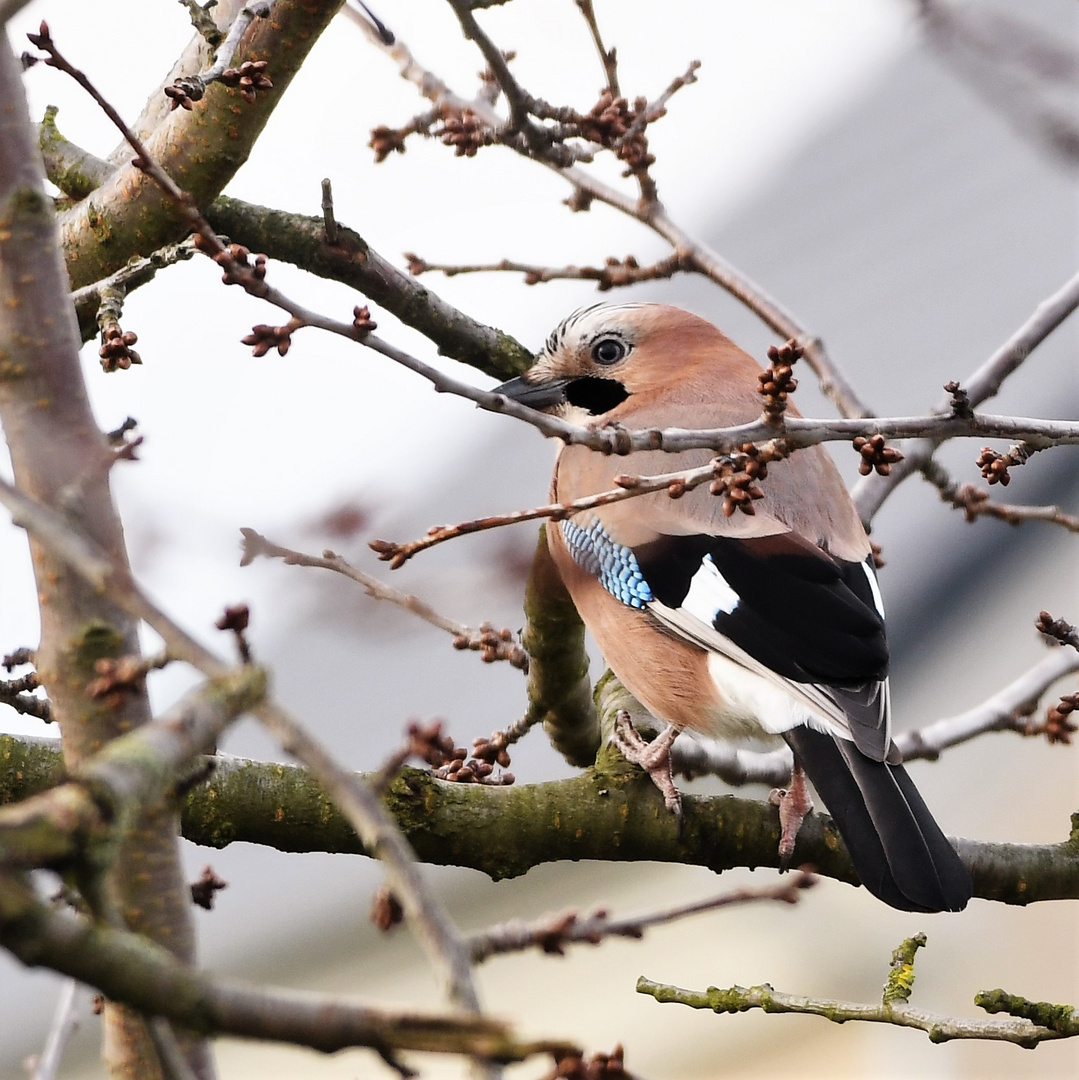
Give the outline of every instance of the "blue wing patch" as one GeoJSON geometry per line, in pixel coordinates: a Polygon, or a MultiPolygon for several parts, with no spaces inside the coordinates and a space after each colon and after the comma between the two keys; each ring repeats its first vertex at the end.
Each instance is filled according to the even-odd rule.
{"type": "Polygon", "coordinates": [[[655,597],[640,568],[636,558],[631,549],[616,542],[597,519],[582,527],[572,520],[561,521],[560,525],[567,548],[576,563],[599,580],[604,589],[625,605],[643,610],[655,597]]]}

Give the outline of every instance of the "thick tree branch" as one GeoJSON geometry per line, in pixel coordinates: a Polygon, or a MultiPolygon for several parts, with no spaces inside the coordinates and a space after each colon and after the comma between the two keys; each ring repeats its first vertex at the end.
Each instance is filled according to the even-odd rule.
{"type": "MultiPolygon", "coordinates": [[[[778,867],[779,814],[766,802],[730,797],[685,795],[682,834],[649,780],[612,754],[603,773],[592,770],[569,780],[499,787],[441,781],[420,770],[406,769],[393,783],[386,800],[388,810],[420,858],[428,863],[476,868],[496,880],[520,876],[534,866],[559,860],[650,861],[702,865],[718,872],[738,866],[778,867]]],[[[187,795],[183,812],[183,834],[195,843],[219,848],[239,840],[287,851],[371,853],[324,788],[302,767],[218,755],[211,776],[187,795]]],[[[959,840],[955,844],[973,876],[976,896],[1012,905],[1079,897],[1079,816],[1073,816],[1069,838],[1060,843],[1028,845],[959,840]]],[[[22,800],[63,777],[55,742],[0,735],[0,799],[22,800]]],[[[799,834],[795,858],[824,876],[854,884],[857,879],[829,815],[812,813],[799,834]]]]}
{"type": "Polygon", "coordinates": [[[563,583],[547,547],[545,530],[541,528],[524,597],[525,627],[521,641],[530,657],[528,692],[528,716],[541,721],[553,745],[573,766],[586,767],[594,761],[600,746],[600,729],[592,695],[588,658],[584,649],[586,629],[563,583]]]}
{"type": "Polygon", "coordinates": [[[375,252],[357,232],[339,224],[337,244],[327,243],[323,217],[290,214],[223,196],[213,202],[205,215],[215,230],[272,259],[288,262],[319,276],[347,284],[435,342],[440,353],[467,364],[502,380],[521,373],[532,363],[532,354],[507,334],[469,318],[375,252]]]}
{"type": "MultiPolygon", "coordinates": [[[[254,102],[243,101],[242,89],[215,82],[192,110],[178,109],[163,116],[145,136],[148,150],[172,176],[180,180],[197,205],[209,205],[242,165],[281,97],[311,49],[340,6],[342,0],[276,0],[272,18],[254,20],[234,61],[265,59],[274,90],[258,94],[254,102]]],[[[183,212],[144,174],[129,163],[118,167],[100,187],[61,217],[63,248],[74,288],[88,284],[112,274],[135,253],[145,256],[165,245],[182,239],[189,227],[183,212]]]]}
{"type": "MultiPolygon", "coordinates": [[[[56,222],[44,190],[21,83],[21,69],[5,43],[0,43],[0,344],[6,378],[0,379],[0,418],[8,440],[15,477],[28,507],[42,506],[49,535],[30,536],[41,614],[41,640],[36,667],[61,728],[68,767],[75,768],[110,740],[149,721],[150,714],[144,686],[113,700],[90,698],[86,689],[97,660],[139,655],[137,623],[112,597],[102,594],[92,573],[84,578],[52,544],[77,528],[83,553],[93,550],[93,561],[122,575],[128,572],[123,535],[107,483],[113,456],[92,415],[79,364],[79,338],[68,298],[68,276],[58,251],[56,222]]],[[[194,958],[194,940],[186,887],[178,858],[173,807],[163,802],[146,810],[109,870],[132,927],[168,947],[184,960],[194,958]]],[[[112,1006],[105,1011],[112,1067],[152,1078],[158,1073],[140,1018],[112,1006]]],[[[187,1039],[191,1062],[201,1077],[213,1075],[206,1047],[187,1039]]]]}
{"type": "Polygon", "coordinates": [[[27,881],[8,871],[0,871],[0,942],[28,966],[44,966],[96,987],[112,1000],[126,1003],[145,1015],[166,1017],[193,1031],[305,1045],[327,1053],[358,1045],[382,1051],[410,1050],[462,1054],[508,1062],[541,1053],[562,1053],[572,1048],[568,1044],[551,1041],[519,1042],[501,1022],[479,1017],[439,1016],[383,1011],[321,995],[302,995],[260,989],[213,979],[180,962],[163,949],[130,932],[94,926],[90,922],[55,909],[37,899],[27,881]]]}

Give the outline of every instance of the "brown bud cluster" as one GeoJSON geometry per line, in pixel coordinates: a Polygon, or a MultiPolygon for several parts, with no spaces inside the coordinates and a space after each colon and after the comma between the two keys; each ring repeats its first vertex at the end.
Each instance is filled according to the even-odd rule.
{"type": "Polygon", "coordinates": [[[205,85],[200,77],[196,75],[177,78],[174,82],[164,88],[164,93],[170,100],[170,111],[175,110],[178,106],[190,112],[194,102],[200,100],[205,94],[205,85]]]}
{"type": "MultiPolygon", "coordinates": [[[[424,761],[433,768],[439,767],[454,758],[456,750],[453,740],[449,735],[443,733],[441,721],[435,720],[426,725],[416,721],[410,721],[406,729],[408,744],[408,754],[424,761]]],[[[462,748],[461,755],[466,753],[462,748]]]]}
{"type": "Polygon", "coordinates": [[[976,461],[982,475],[990,485],[999,484],[1007,486],[1011,479],[1009,471],[1010,466],[1015,463],[1009,455],[1003,455],[987,447],[983,447],[976,461]]]}
{"type": "Polygon", "coordinates": [[[489,663],[504,659],[514,667],[527,672],[529,663],[528,655],[515,640],[512,632],[507,628],[496,629],[490,622],[483,622],[477,631],[467,634],[457,634],[453,640],[454,649],[462,650],[479,651],[483,661],[489,663]]]}
{"type": "Polygon", "coordinates": [[[770,364],[769,368],[758,375],[758,392],[763,399],[763,410],[765,421],[774,425],[778,425],[787,406],[787,397],[797,389],[797,382],[793,376],[793,366],[805,353],[794,339],[790,339],[781,347],[770,346],[767,353],[770,364]]]}
{"type": "Polygon", "coordinates": [[[436,770],[434,774],[437,778],[460,783],[477,783],[496,786],[508,786],[515,782],[514,774],[504,771],[510,763],[508,748],[510,741],[505,732],[495,732],[488,738],[477,738],[473,743],[472,758],[467,760],[467,752],[462,748],[455,748],[451,757],[444,766],[436,770]],[[495,774],[496,766],[504,770],[495,774]]]}
{"type": "Polygon", "coordinates": [[[879,475],[884,476],[890,475],[891,465],[902,460],[903,456],[901,452],[887,446],[886,441],[883,435],[877,434],[867,438],[860,436],[853,440],[854,449],[860,454],[862,459],[859,465],[859,474],[866,475],[874,471],[879,475]]]}
{"type": "Polygon", "coordinates": [[[1079,693],[1061,696],[1059,702],[1048,710],[1044,724],[1044,733],[1049,743],[1054,744],[1071,745],[1071,737],[1077,730],[1077,724],[1072,715],[1079,707],[1079,693]]]}
{"type": "Polygon", "coordinates": [[[404,921],[404,911],[402,905],[394,893],[387,886],[382,885],[375,892],[373,896],[370,917],[375,926],[382,932],[387,932],[404,921]]]}
{"type": "Polygon", "coordinates": [[[1041,610],[1035,624],[1038,631],[1056,640],[1062,644],[1069,644],[1079,648],[1079,634],[1074,626],[1062,619],[1054,619],[1049,612],[1041,610]]]}
{"type": "Polygon", "coordinates": [[[559,1058],[552,1072],[544,1080],[628,1080],[630,1074],[624,1068],[624,1048],[619,1043],[610,1055],[596,1053],[587,1061],[580,1052],[574,1051],[559,1058]]]}
{"type": "Polygon", "coordinates": [[[215,873],[211,866],[205,866],[199,879],[190,885],[191,898],[195,904],[207,910],[213,910],[216,893],[226,888],[228,884],[215,873]]]}
{"type": "Polygon", "coordinates": [[[252,659],[252,653],[246,635],[250,620],[250,611],[248,605],[243,604],[232,606],[227,606],[222,615],[215,623],[216,628],[220,630],[230,632],[234,634],[241,662],[248,665],[252,659]]]}
{"type": "Polygon", "coordinates": [[[407,545],[403,545],[390,541],[375,539],[368,542],[368,546],[376,552],[380,561],[389,562],[391,570],[398,569],[407,561],[411,554],[407,545]]]}
{"type": "Polygon", "coordinates": [[[951,395],[950,405],[953,417],[968,419],[973,417],[974,412],[967,393],[958,382],[953,380],[943,385],[944,390],[951,395]]]}
{"type": "Polygon", "coordinates": [[[240,633],[248,628],[250,621],[250,611],[247,604],[226,607],[221,617],[216,621],[215,625],[218,630],[240,633]]]}
{"type": "Polygon", "coordinates": [[[256,255],[254,265],[249,261],[250,250],[238,243],[230,243],[222,250],[218,251],[206,237],[196,233],[194,240],[197,249],[211,256],[216,263],[224,269],[222,280],[226,285],[241,284],[264,281],[266,274],[266,256],[256,255]]]}
{"type": "Polygon", "coordinates": [[[724,498],[723,513],[729,517],[737,511],[750,515],[755,513],[753,502],[765,497],[757,482],[766,479],[768,462],[785,458],[789,453],[780,442],[773,442],[762,447],[748,442],[738,454],[713,459],[712,465],[715,478],[710,485],[710,493],[724,498]]]}
{"type": "Polygon", "coordinates": [[[613,146],[616,141],[626,136],[634,119],[634,115],[626,98],[621,96],[615,96],[609,88],[605,88],[594,106],[578,120],[580,137],[607,147],[613,146]]]}
{"type": "Polygon", "coordinates": [[[251,332],[241,339],[241,343],[252,346],[252,356],[257,357],[262,357],[275,348],[281,356],[285,356],[288,352],[291,345],[291,335],[299,326],[294,320],[290,320],[286,325],[276,327],[265,324],[258,324],[253,327],[251,332]]]}
{"type": "Polygon", "coordinates": [[[395,129],[384,125],[380,125],[372,129],[368,145],[375,152],[375,163],[381,163],[392,153],[406,153],[406,137],[414,132],[412,128],[395,129]]]}
{"type": "Polygon", "coordinates": [[[413,252],[405,252],[404,257],[408,264],[408,272],[413,276],[418,276],[426,272],[429,268],[429,264],[413,252]]]}
{"type": "Polygon", "coordinates": [[[102,343],[98,351],[102,367],[105,372],[112,372],[118,369],[128,370],[133,364],[142,364],[141,355],[130,347],[138,341],[136,333],[122,331],[118,323],[114,321],[109,323],[103,328],[101,338],[102,343]]]}
{"type": "Polygon", "coordinates": [[[219,78],[224,85],[239,88],[242,97],[250,104],[254,103],[258,91],[267,91],[273,87],[272,80],[265,73],[269,61],[246,61],[238,68],[229,68],[224,71],[219,78]]]}
{"type": "Polygon", "coordinates": [[[369,308],[365,305],[361,306],[355,306],[353,312],[353,327],[365,336],[377,329],[377,323],[372,320],[369,308]]]}
{"type": "Polygon", "coordinates": [[[447,107],[443,111],[441,127],[434,132],[442,143],[454,148],[455,156],[474,157],[480,147],[491,144],[493,136],[484,126],[481,120],[470,110],[454,110],[447,107]]]}
{"type": "MultiPolygon", "coordinates": [[[[616,157],[627,165],[625,176],[646,171],[654,162],[645,133],[646,122],[640,122],[648,106],[647,99],[638,97],[631,106],[625,97],[615,96],[609,88],[605,88],[594,106],[585,114],[575,117],[573,123],[579,136],[614,151],[616,157]]],[[[647,122],[657,119],[664,113],[660,112],[648,118],[647,122]]]]}

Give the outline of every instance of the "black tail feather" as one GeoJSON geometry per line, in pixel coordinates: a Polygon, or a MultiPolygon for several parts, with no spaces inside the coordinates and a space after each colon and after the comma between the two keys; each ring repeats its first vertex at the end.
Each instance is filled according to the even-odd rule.
{"type": "Polygon", "coordinates": [[[868,759],[851,743],[805,727],[797,727],[783,734],[831,814],[845,842],[858,875],[868,890],[889,905],[902,910],[930,912],[963,910],[972,893],[971,878],[902,766],[868,759]]]}

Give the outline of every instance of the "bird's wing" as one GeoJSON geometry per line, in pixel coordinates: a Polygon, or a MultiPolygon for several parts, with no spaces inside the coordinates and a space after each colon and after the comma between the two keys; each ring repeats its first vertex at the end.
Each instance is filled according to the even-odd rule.
{"type": "Polygon", "coordinates": [[[837,559],[791,532],[762,537],[668,536],[633,550],[654,597],[649,609],[665,626],[785,689],[840,734],[848,734],[866,755],[881,761],[889,752],[888,652],[879,595],[871,566],[837,559]]]}
{"type": "Polygon", "coordinates": [[[791,531],[767,536],[664,535],[629,549],[616,543],[597,518],[588,523],[563,522],[563,535],[575,560],[599,578],[601,585],[623,602],[650,612],[667,630],[727,658],[799,700],[820,723],[840,737],[849,738],[870,758],[883,761],[890,752],[890,715],[887,679],[888,652],[879,592],[869,563],[838,560],[791,531]]]}

